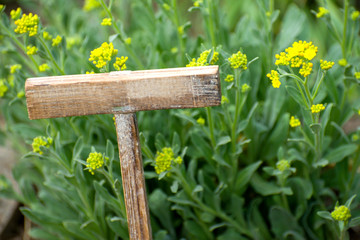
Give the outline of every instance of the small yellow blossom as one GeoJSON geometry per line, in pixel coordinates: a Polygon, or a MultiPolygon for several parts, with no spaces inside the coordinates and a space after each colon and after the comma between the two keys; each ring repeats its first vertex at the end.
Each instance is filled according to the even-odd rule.
{"type": "Polygon", "coordinates": [[[111,18],[104,18],[101,23],[101,25],[106,26],[111,26],[112,24],[111,18]]]}
{"type": "MultiPolygon", "coordinates": [[[[206,66],[210,65],[209,64],[208,61],[208,57],[212,50],[210,48],[209,50],[203,51],[198,59],[193,58],[190,63],[185,66],[187,67],[206,66]]],[[[219,53],[215,51],[214,52],[212,57],[210,60],[210,64],[214,64],[219,58],[219,53]]]]}
{"type": "Polygon", "coordinates": [[[49,69],[51,68],[47,65],[49,64],[43,63],[45,64],[39,65],[39,70],[40,72],[44,72],[49,69]]]}
{"type": "Polygon", "coordinates": [[[5,7],[5,5],[1,4],[0,5],[0,13],[5,7]]]}
{"type": "Polygon", "coordinates": [[[360,72],[355,72],[354,75],[356,79],[360,79],[360,72]]]}
{"type": "Polygon", "coordinates": [[[170,52],[173,54],[176,54],[178,52],[178,48],[176,47],[172,47],[174,48],[171,48],[170,52]]]}
{"type": "Polygon", "coordinates": [[[114,48],[113,44],[111,43],[104,42],[100,47],[93,50],[90,55],[89,61],[96,65],[97,68],[101,68],[105,66],[111,59],[114,56],[118,53],[118,50],[114,48]]]}
{"type": "Polygon", "coordinates": [[[229,103],[229,100],[226,96],[222,95],[221,100],[221,104],[224,104],[229,103]]]}
{"type": "Polygon", "coordinates": [[[323,104],[315,104],[317,105],[312,105],[311,108],[311,112],[314,113],[318,113],[326,108],[325,107],[323,104]]]}
{"type": "Polygon", "coordinates": [[[88,72],[90,71],[86,71],[86,74],[94,74],[94,71],[88,72]]]}
{"type": "Polygon", "coordinates": [[[360,115],[360,108],[358,111],[358,115],[360,115]]]}
{"type": "Polygon", "coordinates": [[[332,212],[331,213],[332,218],[337,221],[344,221],[346,222],[351,216],[350,210],[346,206],[343,205],[335,207],[334,211],[332,212]]]}
{"type": "Polygon", "coordinates": [[[234,75],[228,74],[225,79],[226,82],[230,82],[234,81],[234,75]]]}
{"type": "Polygon", "coordinates": [[[334,64],[334,62],[330,61],[323,60],[321,58],[320,62],[320,65],[321,69],[326,70],[328,70],[332,68],[334,64]]]}
{"type": "Polygon", "coordinates": [[[289,65],[289,62],[290,60],[285,52],[281,52],[280,54],[276,54],[275,56],[277,60],[275,61],[275,65],[285,65],[283,66],[289,65]]]}
{"type": "Polygon", "coordinates": [[[11,10],[10,13],[11,18],[15,20],[19,18],[21,14],[21,10],[22,11],[20,7],[15,10],[11,10]]]}
{"type": "Polygon", "coordinates": [[[219,52],[215,51],[214,52],[212,58],[210,62],[211,65],[214,65],[219,59],[219,52]]]}
{"type": "Polygon", "coordinates": [[[313,63],[309,62],[308,63],[304,63],[303,62],[302,67],[299,71],[299,72],[302,76],[307,77],[309,74],[310,76],[311,70],[312,72],[313,63]]]}
{"type": "Polygon", "coordinates": [[[57,46],[61,43],[62,39],[62,37],[58,35],[57,34],[56,38],[52,39],[52,46],[57,46]]]}
{"type": "Polygon", "coordinates": [[[276,168],[280,171],[282,172],[290,168],[290,164],[289,161],[285,160],[281,160],[276,163],[276,168]]]}
{"type": "Polygon", "coordinates": [[[5,84],[5,80],[1,79],[0,80],[0,97],[3,97],[8,90],[8,88],[5,84]]]}
{"type": "Polygon", "coordinates": [[[24,14],[22,15],[21,19],[16,20],[15,23],[17,26],[17,27],[14,31],[19,34],[28,33],[30,37],[36,35],[38,31],[39,18],[37,14],[35,14],[29,13],[28,15],[24,14]]]}
{"type": "Polygon", "coordinates": [[[14,82],[15,78],[14,75],[9,75],[8,78],[7,82],[8,82],[11,87],[14,87],[14,82]]]}
{"type": "Polygon", "coordinates": [[[327,10],[327,9],[323,7],[319,7],[319,11],[316,15],[317,18],[320,18],[328,14],[329,14],[329,10],[327,10]]]}
{"type": "Polygon", "coordinates": [[[205,125],[205,119],[201,117],[200,116],[197,120],[197,123],[200,125],[205,125]]]}
{"type": "Polygon", "coordinates": [[[130,45],[132,41],[132,38],[129,37],[124,40],[124,41],[126,45],[130,45]]]}
{"type": "Polygon", "coordinates": [[[43,33],[43,38],[46,40],[51,40],[52,38],[52,36],[49,32],[45,31],[43,33]]]}
{"type": "Polygon", "coordinates": [[[184,34],[184,26],[179,26],[177,29],[179,34],[182,35],[184,34]]]}
{"type": "Polygon", "coordinates": [[[294,116],[291,116],[289,124],[290,124],[290,126],[294,128],[300,126],[301,124],[300,120],[295,118],[294,116]]]}
{"type": "Polygon", "coordinates": [[[354,142],[358,141],[360,137],[359,136],[359,135],[355,133],[356,134],[353,134],[351,138],[353,142],[354,142]]]}
{"type": "Polygon", "coordinates": [[[304,60],[303,59],[298,57],[295,57],[290,60],[291,61],[291,65],[289,66],[294,67],[300,67],[304,62],[304,60]]]}
{"type": "Polygon", "coordinates": [[[273,70],[271,70],[271,73],[268,73],[267,76],[272,82],[272,86],[275,88],[279,88],[281,84],[279,76],[279,73],[277,71],[273,70]]]}
{"type": "Polygon", "coordinates": [[[172,149],[168,147],[164,147],[160,153],[158,150],[155,160],[155,171],[157,174],[161,174],[163,172],[171,170],[172,166],[172,162],[177,163],[175,164],[180,164],[183,162],[182,161],[181,157],[174,158],[174,154],[172,149]]]}
{"type": "Polygon", "coordinates": [[[351,18],[354,22],[360,15],[360,11],[356,10],[357,11],[353,11],[351,15],[351,18]]]}
{"type": "Polygon", "coordinates": [[[53,141],[53,139],[49,137],[45,138],[47,137],[41,136],[39,136],[33,139],[32,147],[34,153],[39,153],[41,156],[43,153],[40,148],[40,147],[44,146],[43,147],[49,148],[53,141]]]}
{"type": "Polygon", "coordinates": [[[232,54],[232,56],[227,60],[230,62],[230,66],[235,69],[237,69],[241,67],[244,70],[248,69],[247,68],[247,56],[239,51],[236,53],[232,54]]]}
{"type": "Polygon", "coordinates": [[[17,97],[20,98],[24,97],[25,95],[24,91],[21,91],[17,93],[17,97]]]}
{"type": "Polygon", "coordinates": [[[93,152],[91,153],[90,153],[86,161],[86,166],[91,174],[94,175],[94,170],[95,170],[102,167],[104,163],[104,159],[102,154],[97,152],[93,152]]]}
{"type": "Polygon", "coordinates": [[[123,57],[120,58],[118,57],[117,56],[116,61],[113,65],[115,69],[119,71],[124,70],[126,70],[127,67],[126,64],[125,64],[128,58],[128,57],[121,56],[123,57]]]}
{"type": "Polygon", "coordinates": [[[247,84],[246,83],[242,85],[241,88],[241,92],[244,93],[248,92],[249,91],[251,87],[247,84]]]}
{"type": "Polygon", "coordinates": [[[97,8],[101,7],[101,5],[99,1],[95,0],[85,0],[83,8],[83,10],[88,11],[90,11],[97,8]]]}
{"type": "Polygon", "coordinates": [[[342,58],[344,59],[340,59],[338,62],[339,65],[344,67],[348,64],[346,59],[342,58]]]}
{"type": "Polygon", "coordinates": [[[165,3],[161,6],[167,11],[169,11],[171,9],[170,5],[169,5],[166,3],[165,3]]]}
{"type": "Polygon", "coordinates": [[[33,55],[37,53],[38,49],[36,46],[27,46],[27,55],[33,55]]]}
{"type": "Polygon", "coordinates": [[[22,65],[18,64],[14,64],[16,65],[12,65],[10,68],[10,73],[13,74],[18,70],[22,69],[22,65]]]}
{"type": "Polygon", "coordinates": [[[81,43],[81,38],[77,36],[75,37],[67,37],[66,40],[66,48],[69,49],[73,48],[73,46],[78,45],[81,43]]]}

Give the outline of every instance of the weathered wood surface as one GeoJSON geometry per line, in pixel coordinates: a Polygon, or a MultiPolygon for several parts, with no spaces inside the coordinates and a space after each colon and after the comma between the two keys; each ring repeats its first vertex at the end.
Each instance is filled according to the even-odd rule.
{"type": "Polygon", "coordinates": [[[115,114],[116,128],[118,141],[120,162],[123,188],[126,208],[130,239],[133,240],[151,240],[152,238],[149,210],[147,202],[145,181],[144,178],[140,144],[139,140],[136,116],[133,112],[129,114],[115,114]]]}
{"type": "Polygon", "coordinates": [[[47,77],[31,78],[27,79],[25,86],[28,111],[30,119],[50,118],[96,114],[127,113],[145,110],[170,109],[173,108],[192,108],[214,106],[219,105],[221,101],[220,83],[219,78],[218,66],[180,68],[139,71],[128,71],[94,74],[87,74],[47,77]]]}

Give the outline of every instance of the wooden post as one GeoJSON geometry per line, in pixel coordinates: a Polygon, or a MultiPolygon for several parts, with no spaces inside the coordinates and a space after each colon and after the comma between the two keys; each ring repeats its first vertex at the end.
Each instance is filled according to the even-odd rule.
{"type": "Polygon", "coordinates": [[[115,114],[116,125],[122,178],[130,238],[132,240],[148,240],[152,239],[149,211],[147,201],[139,138],[135,113],[137,111],[178,108],[190,108],[214,106],[219,105],[221,101],[221,97],[218,66],[209,66],[205,67],[179,68],[153,70],[116,72],[97,74],[58,76],[52,77],[30,78],[26,80],[25,88],[29,118],[34,119],[100,114],[115,114]]]}

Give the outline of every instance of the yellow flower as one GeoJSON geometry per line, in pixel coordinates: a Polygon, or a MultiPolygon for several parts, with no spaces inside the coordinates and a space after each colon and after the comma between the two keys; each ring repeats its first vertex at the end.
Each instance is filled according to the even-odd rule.
{"type": "Polygon", "coordinates": [[[228,74],[225,79],[226,82],[230,82],[234,81],[234,75],[228,74]]]}
{"type": "Polygon", "coordinates": [[[116,61],[113,65],[115,69],[119,71],[124,70],[127,68],[127,67],[125,63],[127,61],[128,57],[121,56],[123,57],[120,58],[118,57],[117,56],[116,61]]]}
{"type": "Polygon", "coordinates": [[[290,126],[294,128],[300,126],[301,124],[300,120],[295,118],[294,116],[291,116],[289,124],[290,124],[290,126]]]}
{"type": "Polygon", "coordinates": [[[39,16],[36,14],[29,13],[28,15],[24,14],[23,14],[21,19],[16,20],[15,23],[17,26],[17,27],[14,31],[17,33],[21,34],[26,33],[28,32],[29,36],[33,36],[37,34],[38,30],[39,16]]]}
{"type": "Polygon", "coordinates": [[[90,153],[86,161],[86,166],[91,174],[94,175],[94,170],[95,170],[102,167],[104,163],[104,159],[102,154],[97,152],[92,152],[94,153],[90,153]]]}
{"type": "Polygon", "coordinates": [[[172,8],[166,3],[165,3],[161,6],[167,11],[168,11],[172,8]]]}
{"type": "Polygon", "coordinates": [[[249,91],[251,87],[247,84],[246,83],[242,85],[241,90],[242,93],[245,93],[249,91]]]}
{"type": "Polygon", "coordinates": [[[331,213],[332,218],[337,221],[344,221],[346,222],[351,216],[350,210],[346,206],[343,205],[335,207],[334,211],[332,212],[331,213]]]}
{"type": "Polygon", "coordinates": [[[38,49],[36,46],[27,46],[27,55],[33,55],[37,53],[38,49]]]}
{"type": "Polygon", "coordinates": [[[66,38],[66,47],[67,49],[71,49],[73,46],[78,45],[80,44],[81,40],[78,36],[74,37],[70,37],[66,38]]]}
{"type": "Polygon", "coordinates": [[[229,99],[225,96],[223,95],[221,98],[221,104],[229,103],[229,99]]]}
{"type": "Polygon", "coordinates": [[[214,51],[212,58],[210,62],[211,65],[214,65],[219,59],[219,52],[214,51]]]}
{"type": "Polygon", "coordinates": [[[290,168],[290,164],[289,161],[285,160],[281,160],[276,163],[276,168],[280,171],[282,172],[290,168]]]}
{"type": "Polygon", "coordinates": [[[5,84],[5,81],[2,79],[0,79],[0,97],[3,97],[8,90],[8,88],[5,84]]]}
{"type": "Polygon", "coordinates": [[[49,69],[51,68],[47,65],[49,64],[43,63],[45,64],[39,65],[39,70],[40,72],[44,72],[49,69]]]}
{"type": "Polygon", "coordinates": [[[83,10],[88,11],[90,11],[97,8],[101,7],[101,5],[99,1],[95,0],[85,0],[83,8],[83,10]]]}
{"type": "Polygon", "coordinates": [[[354,75],[356,79],[360,79],[360,72],[355,72],[354,75]]]}
{"type": "Polygon", "coordinates": [[[340,59],[338,62],[339,65],[344,67],[348,64],[346,59],[342,58],[344,59],[340,59]]]}
{"type": "MultiPolygon", "coordinates": [[[[210,49],[201,53],[198,59],[193,58],[191,62],[190,63],[185,66],[187,67],[206,66],[210,65],[209,64],[208,61],[208,57],[212,50],[210,49]]],[[[219,53],[215,51],[214,52],[212,58],[211,60],[210,58],[210,64],[214,64],[219,58],[219,53]]]]}
{"type": "Polygon", "coordinates": [[[114,47],[112,43],[108,44],[107,42],[104,42],[100,47],[93,50],[90,55],[89,61],[94,62],[92,63],[96,65],[96,67],[101,68],[105,66],[111,59],[114,56],[118,53],[118,49],[114,49],[114,47]]]}
{"type": "Polygon", "coordinates": [[[359,136],[358,134],[354,133],[351,138],[353,142],[354,142],[358,141],[360,137],[359,136]]]}
{"type": "Polygon", "coordinates": [[[275,88],[279,88],[281,84],[279,76],[279,73],[277,71],[273,70],[271,70],[271,73],[268,73],[267,76],[272,82],[272,86],[275,88]]]}
{"type": "Polygon", "coordinates": [[[18,70],[22,69],[22,65],[18,64],[14,64],[16,65],[12,65],[10,68],[10,73],[13,74],[18,70]]]}
{"type": "Polygon", "coordinates": [[[0,5],[0,13],[5,7],[5,5],[1,4],[0,5]]]}
{"type": "Polygon", "coordinates": [[[124,41],[126,45],[130,45],[132,41],[133,40],[129,37],[124,40],[124,41]]]}
{"type": "Polygon", "coordinates": [[[356,11],[358,10],[354,11],[353,11],[351,15],[352,20],[354,21],[359,17],[360,13],[360,11],[356,11]]]}
{"type": "Polygon", "coordinates": [[[14,20],[19,18],[21,14],[21,10],[22,11],[20,7],[15,10],[11,10],[10,15],[13,20],[14,18],[14,20]]]}
{"type": "Polygon", "coordinates": [[[358,115],[360,115],[360,108],[358,111],[358,115]]]}
{"type": "Polygon", "coordinates": [[[285,52],[281,52],[280,54],[276,54],[275,56],[277,60],[275,61],[275,65],[285,65],[283,66],[289,65],[289,62],[290,60],[285,52]]]}
{"type": "Polygon", "coordinates": [[[101,25],[106,26],[111,26],[112,25],[111,18],[104,18],[101,23],[101,25]]]}
{"type": "Polygon", "coordinates": [[[289,66],[294,67],[300,67],[304,62],[304,60],[303,59],[298,57],[295,57],[291,59],[291,65],[289,66]]]}
{"type": "Polygon", "coordinates": [[[315,105],[312,105],[311,108],[311,112],[314,113],[319,113],[321,111],[325,109],[325,108],[323,104],[319,104],[315,105]]]}
{"type": "Polygon", "coordinates": [[[184,26],[179,26],[177,29],[179,34],[182,35],[184,34],[184,26]]]}
{"type": "Polygon", "coordinates": [[[177,163],[175,164],[180,164],[183,162],[182,161],[181,157],[174,158],[174,154],[172,149],[168,147],[164,147],[160,153],[158,150],[155,160],[155,171],[157,174],[161,174],[163,172],[171,170],[172,166],[172,162],[177,163]]]}
{"type": "Polygon", "coordinates": [[[20,98],[24,97],[25,95],[24,91],[21,91],[17,93],[17,97],[20,98]]]}
{"type": "Polygon", "coordinates": [[[329,13],[329,9],[328,11],[327,9],[323,7],[319,7],[319,11],[316,15],[317,18],[320,18],[328,14],[329,13]]]}
{"type": "Polygon", "coordinates": [[[171,48],[170,52],[173,54],[176,54],[178,52],[178,48],[176,47],[172,47],[174,48],[171,48]]]}
{"type": "Polygon", "coordinates": [[[53,139],[49,137],[47,138],[43,136],[39,136],[33,139],[32,147],[34,153],[39,153],[41,156],[43,153],[40,149],[40,147],[44,147],[49,148],[53,141],[53,139]]]}
{"type": "Polygon", "coordinates": [[[299,72],[302,76],[307,77],[311,73],[313,65],[311,62],[307,62],[309,63],[304,63],[303,62],[302,67],[299,71],[299,72]]]}
{"type": "Polygon", "coordinates": [[[43,38],[46,40],[51,40],[52,39],[52,35],[49,34],[49,32],[45,31],[43,33],[43,38]]]}
{"type": "Polygon", "coordinates": [[[334,64],[334,62],[330,61],[323,60],[321,58],[320,62],[320,65],[321,69],[326,70],[328,70],[332,68],[334,64]]]}
{"type": "Polygon", "coordinates": [[[88,72],[90,71],[86,71],[86,74],[94,74],[94,71],[88,72]]]}
{"type": "Polygon", "coordinates": [[[232,54],[232,56],[227,60],[230,62],[230,66],[235,69],[237,69],[241,67],[244,70],[248,69],[247,68],[247,56],[239,51],[236,53],[232,54]]]}
{"type": "Polygon", "coordinates": [[[197,123],[200,125],[205,125],[205,119],[201,117],[200,116],[197,120],[197,123]]]}
{"type": "Polygon", "coordinates": [[[61,43],[62,39],[62,37],[58,35],[57,34],[56,38],[52,39],[52,46],[57,46],[61,43]]]}

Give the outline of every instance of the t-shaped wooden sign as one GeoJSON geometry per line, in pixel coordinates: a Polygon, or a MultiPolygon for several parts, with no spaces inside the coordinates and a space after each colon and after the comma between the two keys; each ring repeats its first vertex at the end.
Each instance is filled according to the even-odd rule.
{"type": "Polygon", "coordinates": [[[97,114],[114,114],[115,118],[122,178],[130,239],[135,240],[152,239],[149,212],[147,202],[140,145],[135,112],[145,110],[206,107],[220,105],[221,97],[218,66],[179,68],[138,71],[128,71],[94,74],[31,78],[27,79],[25,86],[29,119],[53,118],[97,114]]]}

